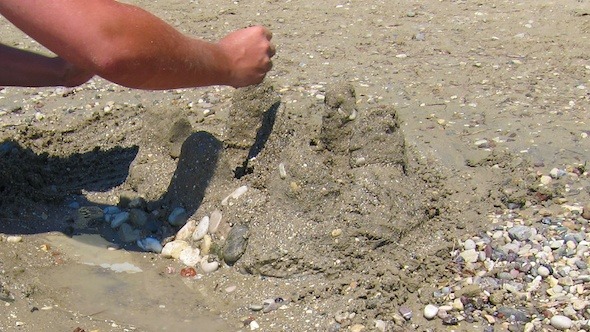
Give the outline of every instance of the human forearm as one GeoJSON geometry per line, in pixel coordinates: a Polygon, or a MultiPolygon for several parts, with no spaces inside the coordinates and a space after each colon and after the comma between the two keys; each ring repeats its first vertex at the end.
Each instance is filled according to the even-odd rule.
{"type": "Polygon", "coordinates": [[[19,86],[30,87],[53,86],[75,86],[84,83],[93,76],[91,73],[82,72],[77,68],[58,57],[50,57],[35,53],[10,47],[0,43],[0,86],[19,86]]]}
{"type": "Polygon", "coordinates": [[[229,35],[217,44],[185,36],[155,16],[139,8],[109,0],[2,0],[0,4],[0,12],[18,27],[52,51],[72,63],[89,70],[106,79],[128,87],[147,89],[163,89],[212,85],[222,85],[243,86],[260,82],[270,67],[270,57],[275,53],[270,41],[270,32],[260,27],[245,29],[229,35]]]}

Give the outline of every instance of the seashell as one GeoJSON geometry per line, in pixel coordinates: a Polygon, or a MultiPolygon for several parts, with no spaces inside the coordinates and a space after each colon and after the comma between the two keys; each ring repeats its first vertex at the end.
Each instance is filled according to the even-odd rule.
{"type": "Polygon", "coordinates": [[[208,232],[212,234],[216,232],[217,231],[222,220],[222,215],[221,211],[217,210],[216,210],[211,213],[208,232]]]}
{"type": "Polygon", "coordinates": [[[187,213],[185,209],[180,207],[176,207],[171,213],[168,218],[168,221],[171,225],[176,226],[181,226],[185,224],[188,218],[187,213]]]}
{"type": "Polygon", "coordinates": [[[192,237],[194,241],[198,241],[202,239],[207,233],[209,226],[210,220],[208,216],[204,216],[201,220],[197,226],[192,236],[192,237]]]}
{"type": "Polygon", "coordinates": [[[232,193],[222,200],[221,204],[224,206],[228,205],[230,199],[234,199],[233,200],[237,199],[245,193],[248,189],[248,187],[246,186],[241,186],[232,192],[232,193]]]}
{"type": "Polygon", "coordinates": [[[208,256],[204,256],[206,257],[203,257],[200,264],[202,269],[205,273],[210,273],[216,271],[219,267],[219,262],[215,261],[209,262],[208,260],[208,256]]]}
{"type": "Polygon", "coordinates": [[[152,237],[148,237],[140,240],[137,240],[137,244],[142,250],[147,251],[158,253],[161,253],[163,248],[159,240],[156,239],[152,237]]]}
{"type": "Polygon", "coordinates": [[[180,240],[187,240],[191,237],[194,232],[196,228],[196,220],[192,219],[190,219],[177,233],[175,239],[180,240]]]}
{"type": "Polygon", "coordinates": [[[121,212],[114,215],[113,216],[111,220],[111,228],[117,228],[119,227],[128,220],[130,216],[129,212],[121,212]]]}
{"type": "Polygon", "coordinates": [[[182,250],[183,250],[189,246],[188,242],[181,240],[175,240],[166,244],[163,248],[161,252],[161,255],[166,258],[173,258],[178,259],[182,250]]]}
{"type": "Polygon", "coordinates": [[[210,235],[206,234],[203,238],[201,242],[200,249],[202,254],[204,255],[208,255],[210,251],[212,243],[212,239],[210,235]]]}
{"type": "Polygon", "coordinates": [[[184,264],[188,266],[195,266],[201,261],[200,250],[196,248],[188,247],[184,249],[183,249],[180,254],[179,256],[179,260],[184,264]]]}

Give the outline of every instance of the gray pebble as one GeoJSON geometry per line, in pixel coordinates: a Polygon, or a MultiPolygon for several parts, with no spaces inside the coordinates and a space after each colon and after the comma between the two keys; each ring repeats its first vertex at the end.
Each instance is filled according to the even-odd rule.
{"type": "Polygon", "coordinates": [[[521,322],[529,322],[531,319],[527,313],[523,311],[514,308],[508,307],[500,307],[499,309],[498,307],[498,312],[502,314],[509,320],[521,322]]]}
{"type": "Polygon", "coordinates": [[[524,226],[522,226],[518,225],[520,226],[515,226],[508,230],[508,233],[511,239],[515,239],[519,241],[522,241],[527,240],[531,237],[533,232],[532,231],[530,227],[524,226]]]}
{"type": "Polygon", "coordinates": [[[237,262],[246,250],[247,242],[249,235],[249,229],[247,225],[235,225],[231,230],[227,238],[223,251],[223,259],[228,265],[232,265],[237,262]]]}

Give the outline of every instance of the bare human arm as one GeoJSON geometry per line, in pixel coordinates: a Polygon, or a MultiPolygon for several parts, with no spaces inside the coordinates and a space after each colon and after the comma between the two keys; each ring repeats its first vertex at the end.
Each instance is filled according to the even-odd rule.
{"type": "Polygon", "coordinates": [[[19,49],[0,44],[0,86],[16,86],[31,87],[60,86],[73,87],[84,83],[94,76],[92,72],[79,68],[59,57],[50,57],[19,49]]]}
{"type": "Polygon", "coordinates": [[[228,85],[239,87],[260,83],[272,66],[271,58],[275,52],[270,33],[266,28],[257,26],[235,31],[216,43],[212,43],[186,36],[155,16],[137,7],[110,0],[1,0],[0,13],[23,31],[46,47],[75,68],[98,75],[108,80],[124,86],[143,89],[165,89],[214,85],[228,85]]]}

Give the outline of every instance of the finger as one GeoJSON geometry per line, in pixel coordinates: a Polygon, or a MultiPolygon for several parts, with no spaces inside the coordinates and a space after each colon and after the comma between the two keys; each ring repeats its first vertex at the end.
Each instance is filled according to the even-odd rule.
{"type": "Polygon", "coordinates": [[[268,53],[269,57],[273,57],[276,53],[276,48],[274,44],[272,43],[271,42],[269,46],[268,53]]]}

